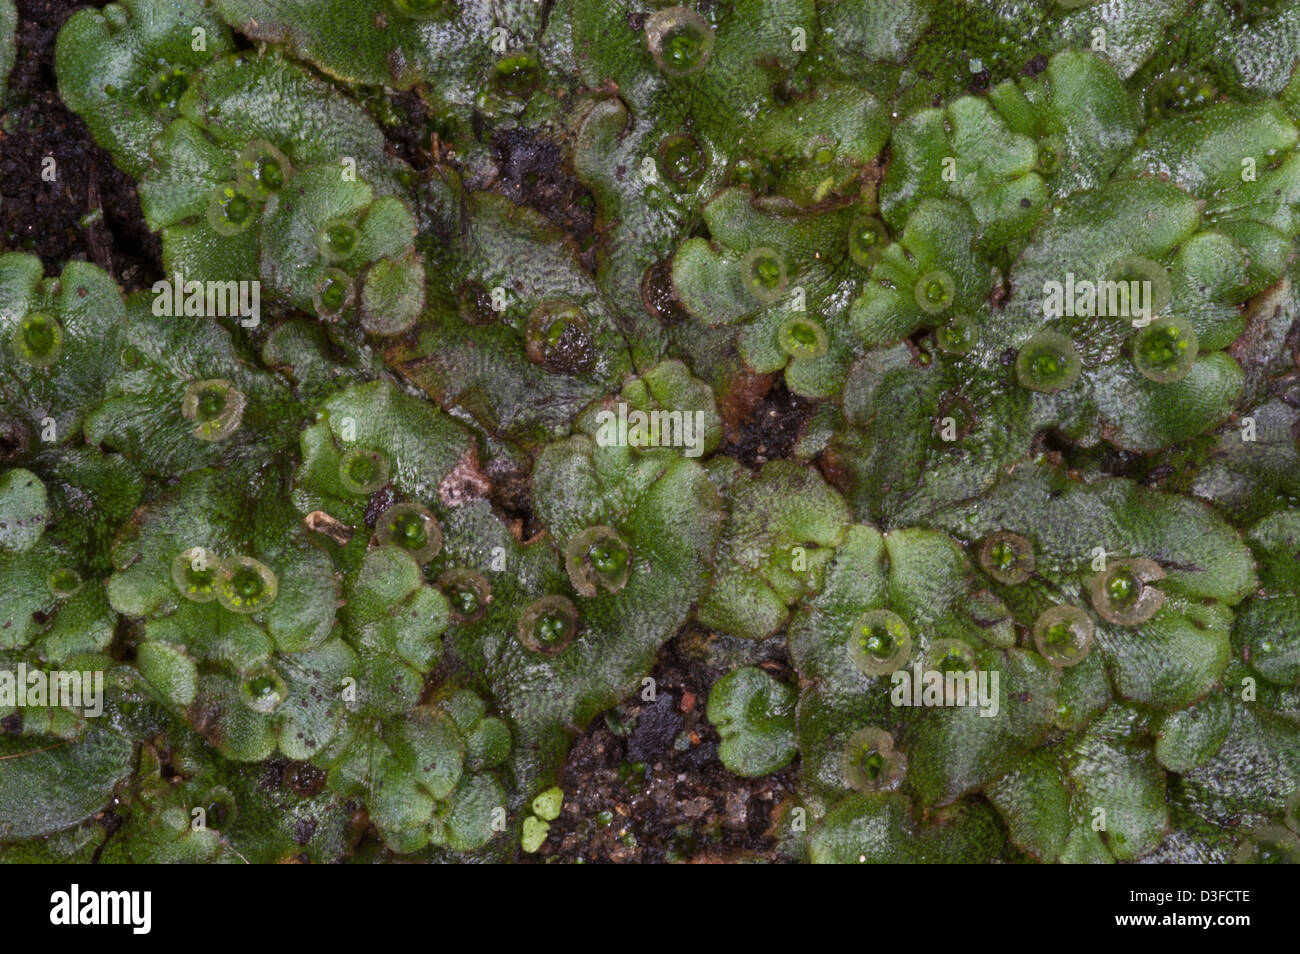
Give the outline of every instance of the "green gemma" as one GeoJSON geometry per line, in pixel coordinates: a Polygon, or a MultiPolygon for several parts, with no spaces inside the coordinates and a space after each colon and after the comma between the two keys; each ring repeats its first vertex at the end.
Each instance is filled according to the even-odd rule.
{"type": "Polygon", "coordinates": [[[447,599],[453,619],[458,622],[477,622],[483,618],[492,599],[491,587],[486,577],[481,573],[465,568],[455,568],[441,573],[436,583],[447,599]]]}
{"type": "Polygon", "coordinates": [[[1076,665],[1085,659],[1091,647],[1095,628],[1091,619],[1084,610],[1076,606],[1062,605],[1051,608],[1039,616],[1033,627],[1033,637],[1035,646],[1043,657],[1054,666],[1064,668],[1076,665]]]}
{"type": "Polygon", "coordinates": [[[997,533],[983,539],[978,552],[978,560],[982,568],[998,582],[1010,585],[1023,583],[1034,573],[1036,562],[1033,547],[1027,538],[1015,533],[997,533]]]}
{"type": "Polygon", "coordinates": [[[529,650],[546,655],[557,655],[562,652],[572,643],[578,632],[579,616],[577,609],[571,601],[560,595],[550,595],[537,600],[527,606],[519,618],[517,629],[518,640],[529,650]]]}
{"type": "Polygon", "coordinates": [[[582,596],[593,597],[601,590],[613,593],[622,589],[628,581],[632,567],[632,551],[624,539],[610,527],[601,525],[589,528],[571,539],[565,550],[565,566],[576,591],[582,596]]]}
{"type": "Polygon", "coordinates": [[[12,351],[20,361],[38,368],[45,368],[54,365],[63,352],[64,336],[62,326],[52,317],[42,313],[30,313],[15,323],[11,338],[12,351]]]}
{"type": "Polygon", "coordinates": [[[1198,355],[1198,339],[1195,331],[1187,321],[1176,316],[1155,321],[1137,332],[1132,339],[1132,355],[1134,364],[1143,376],[1158,383],[1171,383],[1185,378],[1191,371],[1198,355]]]}
{"type": "Polygon", "coordinates": [[[712,55],[715,39],[713,28],[694,10],[681,6],[675,6],[657,11],[647,19],[644,28],[648,47],[656,65],[668,77],[681,78],[703,70],[712,55]]]}
{"type": "Polygon", "coordinates": [[[1021,347],[1016,362],[1016,372],[1020,384],[1027,389],[1051,393],[1069,388],[1079,379],[1082,369],[1082,363],[1073,342],[1063,334],[1051,330],[1038,333],[1021,347]]]}
{"type": "Polygon", "coordinates": [[[782,350],[791,358],[797,360],[806,360],[820,357],[826,353],[829,347],[827,333],[820,323],[807,318],[795,317],[786,321],[779,330],[778,339],[782,350]]]}
{"type": "Polygon", "coordinates": [[[841,759],[842,776],[847,787],[863,792],[889,791],[898,788],[901,783],[906,764],[903,754],[894,748],[894,740],[888,732],[876,727],[865,727],[853,733],[846,742],[841,759]]]}
{"type": "Polygon", "coordinates": [[[781,253],[774,249],[766,247],[757,247],[748,252],[742,262],[741,273],[745,289],[760,303],[768,303],[779,300],[783,296],[788,280],[788,272],[786,259],[781,253]]]}
{"type": "Polygon", "coordinates": [[[853,664],[865,674],[873,676],[886,675],[904,667],[911,656],[913,644],[911,631],[906,622],[897,614],[889,610],[880,609],[867,612],[856,621],[850,633],[848,644],[848,653],[853,664]]]}
{"type": "Polygon", "coordinates": [[[1163,568],[1154,561],[1142,557],[1116,561],[1094,577],[1089,588],[1092,604],[1099,614],[1110,622],[1125,626],[1132,626],[1152,618],[1165,603],[1165,593],[1153,585],[1166,577],[1163,568]]]}
{"type": "Polygon", "coordinates": [[[190,433],[196,438],[203,441],[220,441],[229,438],[239,430],[246,406],[246,396],[225,379],[211,379],[191,383],[182,397],[181,414],[195,424],[190,433]]]}
{"type": "Polygon", "coordinates": [[[232,612],[247,614],[266,610],[274,603],[278,590],[277,577],[271,569],[256,559],[246,556],[239,556],[225,562],[221,565],[216,578],[216,596],[219,603],[232,612]]]}
{"type": "Polygon", "coordinates": [[[417,503],[407,502],[388,508],[377,520],[375,528],[375,540],[380,545],[391,545],[407,553],[419,563],[428,563],[442,550],[443,536],[440,524],[429,509],[417,503]]]}

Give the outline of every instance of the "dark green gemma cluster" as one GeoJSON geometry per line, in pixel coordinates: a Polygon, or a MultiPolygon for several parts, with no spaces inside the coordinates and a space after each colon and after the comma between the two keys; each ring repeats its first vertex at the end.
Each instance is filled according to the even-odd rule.
{"type": "MultiPolygon", "coordinates": [[[[161,238],[160,282],[126,290],[96,265],[0,253],[0,860],[143,862],[510,860],[553,850],[552,825],[590,829],[564,794],[566,754],[593,719],[642,690],[666,643],[691,632],[717,675],[706,705],[723,765],[746,779],[784,772],[792,793],[776,810],[767,858],[821,862],[1293,862],[1300,854],[1300,96],[1300,0],[1115,3],[967,0],[732,0],[679,6],[646,0],[126,0],[74,13],[56,42],[59,94],[137,187],[145,224],[161,238]],[[102,706],[26,703],[5,675],[102,673],[102,706]]],[[[15,50],[13,4],[0,0],[0,108],[15,50]]]]}

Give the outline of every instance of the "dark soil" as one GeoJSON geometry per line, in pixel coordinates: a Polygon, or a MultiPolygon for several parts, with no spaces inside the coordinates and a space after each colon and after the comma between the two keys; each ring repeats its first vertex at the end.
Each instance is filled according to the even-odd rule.
{"type": "Polygon", "coordinates": [[[391,93],[391,107],[395,115],[400,121],[396,127],[384,125],[384,133],[398,155],[414,169],[424,171],[431,163],[433,158],[430,148],[433,142],[428,134],[429,110],[424,100],[414,91],[391,93]]]}
{"type": "Polygon", "coordinates": [[[18,0],[18,58],[10,78],[7,109],[0,116],[0,250],[33,252],[43,260],[47,271],[57,274],[67,260],[89,260],[108,270],[126,289],[147,285],[162,277],[159,243],[145,225],[133,181],[114,167],[108,154],[93,142],[83,122],[64,107],[58,95],[54,67],[54,42],[58,29],[75,9],[91,4],[69,0],[18,0]],[[46,157],[54,158],[54,182],[42,179],[46,157]]]}
{"type": "MultiPolygon", "coordinates": [[[[529,129],[497,129],[490,136],[497,180],[483,185],[539,212],[557,227],[573,236],[580,250],[589,253],[594,251],[595,204],[591,191],[576,180],[564,149],[559,143],[529,129]]],[[[588,253],[583,264],[594,267],[594,257],[588,253]]]]}
{"type": "Polygon", "coordinates": [[[522,541],[532,540],[545,530],[533,511],[531,499],[532,485],[531,476],[506,458],[498,458],[488,463],[484,469],[492,484],[490,498],[494,506],[513,528],[516,538],[522,541]]]}
{"type": "Polygon", "coordinates": [[[592,724],[571,750],[560,784],[565,793],[563,809],[534,860],[634,863],[688,862],[701,863],[776,859],[775,840],[769,835],[775,811],[793,792],[796,767],[752,780],[729,773],[718,759],[719,736],[704,716],[709,688],[725,671],[705,663],[697,651],[709,634],[689,629],[667,645],[653,671],[654,698],[645,690],[592,724]]]}
{"type": "Polygon", "coordinates": [[[783,380],[777,380],[770,389],[755,402],[735,434],[729,433],[727,439],[719,449],[719,453],[734,457],[752,468],[761,467],[765,462],[790,456],[803,431],[806,422],[815,406],[812,402],[789,391],[783,380]]]}

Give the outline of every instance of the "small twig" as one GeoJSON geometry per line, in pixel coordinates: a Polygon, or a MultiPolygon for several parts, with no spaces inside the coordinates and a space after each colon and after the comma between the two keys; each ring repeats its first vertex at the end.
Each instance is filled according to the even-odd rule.
{"type": "Polygon", "coordinates": [[[112,272],[111,256],[102,231],[104,214],[101,203],[101,199],[97,184],[97,171],[95,164],[90,162],[87,196],[91,219],[86,225],[87,237],[91,252],[96,264],[106,271],[112,272]]]}
{"type": "Polygon", "coordinates": [[[0,756],[0,761],[13,759],[54,749],[62,746],[68,744],[68,739],[53,745],[38,749],[9,755],[0,756]]]}

